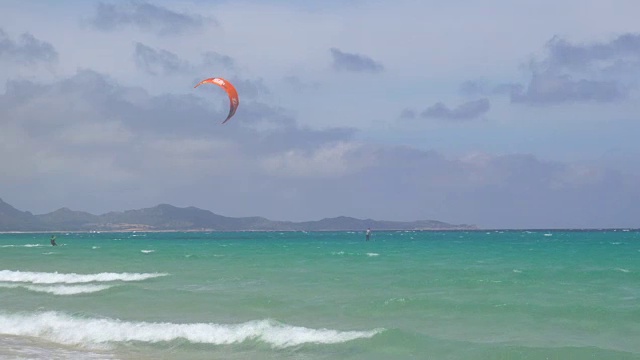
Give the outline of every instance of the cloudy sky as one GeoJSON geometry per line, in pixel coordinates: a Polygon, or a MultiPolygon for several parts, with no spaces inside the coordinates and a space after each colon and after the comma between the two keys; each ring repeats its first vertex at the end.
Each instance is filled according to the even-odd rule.
{"type": "Polygon", "coordinates": [[[65,207],[97,214],[167,204],[199,207],[226,216],[263,216],[275,220],[313,220],[340,215],[383,220],[436,220],[477,225],[484,228],[640,227],[640,21],[640,2],[633,0],[591,1],[426,0],[332,1],[281,0],[185,1],[69,1],[63,2],[3,0],[0,9],[0,198],[18,208],[39,214],[65,207]],[[203,78],[222,76],[237,85],[241,104],[234,118],[222,126],[229,102],[222,90],[214,86],[193,87],[203,78]]]}

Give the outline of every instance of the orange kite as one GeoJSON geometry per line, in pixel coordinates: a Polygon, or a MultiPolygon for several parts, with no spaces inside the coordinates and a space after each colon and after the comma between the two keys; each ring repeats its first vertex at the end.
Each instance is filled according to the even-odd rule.
{"type": "Polygon", "coordinates": [[[233,85],[225,79],[216,77],[217,78],[208,78],[203,80],[194,87],[195,88],[203,84],[208,83],[217,85],[223,88],[227,93],[230,100],[230,109],[227,118],[221,123],[223,124],[227,122],[235,113],[239,105],[239,97],[237,91],[233,85]]]}

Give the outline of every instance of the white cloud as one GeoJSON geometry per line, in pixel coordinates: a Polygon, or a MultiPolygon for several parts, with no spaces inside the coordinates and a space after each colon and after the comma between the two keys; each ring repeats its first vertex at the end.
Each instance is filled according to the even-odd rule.
{"type": "Polygon", "coordinates": [[[320,148],[308,151],[297,149],[293,149],[285,152],[272,155],[262,161],[262,166],[270,175],[280,177],[327,178],[339,178],[348,174],[352,174],[357,172],[371,164],[371,159],[364,160],[359,156],[354,156],[354,152],[361,148],[361,145],[343,142],[327,144],[320,148]]]}

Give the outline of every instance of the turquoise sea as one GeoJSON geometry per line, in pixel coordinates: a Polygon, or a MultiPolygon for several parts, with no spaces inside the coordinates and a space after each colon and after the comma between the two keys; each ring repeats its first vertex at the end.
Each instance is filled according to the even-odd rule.
{"type": "Polygon", "coordinates": [[[372,241],[366,242],[363,232],[273,232],[78,233],[58,234],[57,247],[49,246],[49,234],[0,234],[0,359],[504,359],[640,359],[640,230],[582,231],[529,231],[373,232],[372,241]]]}

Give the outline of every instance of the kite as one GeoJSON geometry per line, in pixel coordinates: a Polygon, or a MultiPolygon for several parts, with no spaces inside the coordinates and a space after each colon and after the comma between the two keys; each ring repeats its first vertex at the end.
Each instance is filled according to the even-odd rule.
{"type": "Polygon", "coordinates": [[[221,123],[223,124],[227,122],[235,113],[239,105],[239,97],[237,91],[233,85],[225,79],[216,77],[217,78],[208,78],[203,80],[194,87],[195,88],[203,84],[208,83],[217,85],[223,88],[227,92],[230,102],[230,109],[227,118],[221,123]]]}

